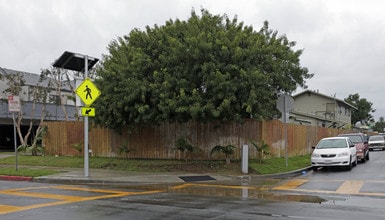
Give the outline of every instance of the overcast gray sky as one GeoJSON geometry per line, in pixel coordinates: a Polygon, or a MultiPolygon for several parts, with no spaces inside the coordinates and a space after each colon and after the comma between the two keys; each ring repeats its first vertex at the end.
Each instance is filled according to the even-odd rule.
{"type": "MultiPolygon", "coordinates": [[[[317,90],[321,93],[343,99],[355,93],[373,103],[375,120],[385,115],[385,102],[384,98],[385,76],[384,72],[385,66],[385,1],[379,0],[222,0],[32,0],[0,0],[0,67],[39,74],[41,69],[47,68],[65,51],[75,52],[100,58],[107,53],[106,48],[111,41],[127,34],[134,28],[142,29],[146,26],[161,25],[171,18],[184,20],[188,18],[192,9],[198,11],[202,8],[209,10],[213,14],[226,14],[231,18],[237,16],[239,20],[259,31],[266,19],[269,23],[269,27],[281,35],[285,34],[289,40],[297,42],[296,49],[305,49],[301,59],[302,66],[307,67],[314,77],[307,81],[308,89],[317,90]]],[[[298,89],[294,94],[304,90],[298,89]]]]}

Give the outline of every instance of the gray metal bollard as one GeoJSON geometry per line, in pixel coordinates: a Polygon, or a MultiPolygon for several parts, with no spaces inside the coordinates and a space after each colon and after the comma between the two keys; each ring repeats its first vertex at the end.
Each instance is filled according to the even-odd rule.
{"type": "Polygon", "coordinates": [[[247,174],[248,172],[248,145],[244,144],[242,147],[242,173],[247,174]]]}

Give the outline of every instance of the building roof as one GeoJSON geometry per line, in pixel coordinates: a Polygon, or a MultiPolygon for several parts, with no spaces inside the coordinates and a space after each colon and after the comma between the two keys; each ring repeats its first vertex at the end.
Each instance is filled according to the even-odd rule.
{"type": "MultiPolygon", "coordinates": [[[[31,73],[20,71],[3,68],[0,67],[0,75],[11,74],[18,74],[18,73],[22,75],[25,81],[24,85],[29,86],[35,86],[37,85],[47,87],[49,82],[50,81],[46,79],[41,81],[40,79],[40,75],[38,74],[31,73]]],[[[70,87],[67,85],[66,85],[61,88],[64,90],[66,90],[70,91],[70,87]]]]}
{"type": "Polygon", "coordinates": [[[305,90],[305,91],[299,93],[293,96],[293,98],[295,98],[301,96],[305,94],[309,94],[309,93],[320,96],[333,100],[335,100],[348,106],[352,108],[353,109],[357,110],[358,109],[354,106],[348,103],[343,100],[339,99],[335,97],[330,96],[320,93],[316,91],[309,90],[305,90]]]}

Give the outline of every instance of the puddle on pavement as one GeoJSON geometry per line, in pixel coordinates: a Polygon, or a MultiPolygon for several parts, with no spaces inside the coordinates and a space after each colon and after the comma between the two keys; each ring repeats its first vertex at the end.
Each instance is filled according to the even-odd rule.
{"type": "Polygon", "coordinates": [[[125,189],[143,191],[160,191],[192,195],[213,196],[228,197],[244,199],[262,199],[280,201],[288,201],[310,203],[324,203],[330,200],[318,196],[308,195],[292,194],[288,194],[274,193],[263,187],[241,186],[221,185],[198,183],[186,183],[184,184],[154,184],[122,186],[118,187],[120,189],[125,189]]]}
{"type": "Polygon", "coordinates": [[[319,203],[319,204],[329,201],[325,199],[317,196],[305,195],[298,195],[290,194],[292,195],[278,194],[272,194],[270,195],[264,195],[264,199],[276,200],[281,201],[292,201],[296,202],[313,203],[319,203]]]}
{"type": "Polygon", "coordinates": [[[183,193],[197,195],[218,196],[225,197],[229,197],[245,199],[263,199],[279,201],[290,201],[310,203],[322,203],[327,201],[327,200],[317,196],[306,195],[288,194],[280,194],[262,190],[260,189],[246,188],[248,187],[242,188],[217,188],[195,187],[184,188],[172,190],[179,193],[183,193]]]}
{"type": "Polygon", "coordinates": [[[153,184],[135,185],[117,185],[115,184],[114,186],[120,189],[134,190],[147,191],[168,191],[177,186],[181,184],[153,184]]]}

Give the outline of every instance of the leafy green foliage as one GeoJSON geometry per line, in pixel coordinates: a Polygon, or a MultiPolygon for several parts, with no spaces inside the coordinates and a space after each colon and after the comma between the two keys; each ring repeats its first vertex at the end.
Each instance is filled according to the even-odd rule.
{"type": "Polygon", "coordinates": [[[39,145],[33,145],[35,146],[24,144],[26,145],[21,145],[16,149],[19,151],[27,152],[31,152],[31,153],[33,156],[44,155],[45,151],[45,148],[43,146],[39,145]]]}
{"type": "Polygon", "coordinates": [[[34,140],[33,140],[31,145],[26,144],[26,143],[21,145],[18,147],[18,151],[29,152],[34,156],[40,155],[44,155],[45,151],[45,149],[41,144],[43,137],[45,136],[48,129],[48,127],[46,126],[39,126],[37,130],[36,129],[36,133],[34,136],[34,140]]]}
{"type": "Polygon", "coordinates": [[[23,76],[23,74],[18,72],[18,73],[11,74],[7,74],[3,75],[3,78],[7,81],[7,85],[8,87],[4,89],[3,94],[6,95],[13,95],[17,96],[21,95],[22,91],[22,88],[25,84],[25,80],[23,76]]]}
{"type": "Polygon", "coordinates": [[[184,158],[187,162],[187,156],[188,154],[192,154],[194,152],[199,151],[199,148],[194,146],[183,137],[181,137],[177,139],[175,145],[175,150],[177,150],[181,152],[184,156],[184,158]]]}
{"type": "Polygon", "coordinates": [[[175,144],[176,148],[176,150],[178,150],[182,152],[188,151],[191,152],[193,151],[193,147],[186,139],[181,137],[182,138],[178,138],[175,144]]]}
{"type": "Polygon", "coordinates": [[[230,157],[234,154],[236,147],[232,145],[220,146],[222,145],[217,145],[213,147],[210,152],[210,156],[212,156],[212,154],[221,153],[225,154],[226,160],[226,164],[231,164],[230,157]]]}
{"type": "Polygon", "coordinates": [[[374,115],[370,114],[375,112],[375,109],[372,108],[373,103],[364,98],[360,98],[360,96],[357,92],[356,94],[350,94],[347,99],[346,97],[344,101],[352,105],[357,108],[357,110],[353,110],[351,120],[353,125],[358,122],[361,121],[370,122],[374,122],[373,116],[374,115]]]}
{"type": "Polygon", "coordinates": [[[278,36],[277,32],[269,29],[266,21],[260,31],[254,31],[251,26],[246,26],[235,18],[231,20],[226,16],[212,15],[206,10],[202,10],[199,17],[194,10],[186,21],[177,20],[169,20],[162,26],[146,27],[145,31],[135,29],[125,36],[112,41],[108,47],[109,54],[105,55],[101,65],[97,70],[99,78],[95,81],[102,94],[95,102],[98,113],[94,120],[100,125],[118,130],[126,126],[132,127],[157,124],[163,122],[184,122],[192,119],[204,122],[214,120],[225,121],[241,121],[245,118],[267,119],[277,115],[275,100],[280,92],[292,92],[299,86],[305,87],[305,80],[312,77],[306,68],[301,67],[299,58],[303,50],[294,51],[295,42],[291,42],[284,36],[278,36]]]}
{"type": "Polygon", "coordinates": [[[251,140],[250,141],[254,147],[255,147],[258,152],[258,154],[259,162],[262,163],[262,159],[263,160],[265,156],[270,154],[270,146],[262,140],[261,142],[257,143],[255,141],[251,140]]]}
{"type": "Polygon", "coordinates": [[[71,145],[71,147],[78,151],[78,153],[81,153],[83,150],[83,141],[82,141],[78,143],[76,143],[71,145]]]}
{"type": "Polygon", "coordinates": [[[43,139],[47,133],[48,129],[48,126],[42,125],[44,126],[40,125],[42,126],[39,126],[34,137],[34,142],[33,140],[32,146],[42,145],[41,144],[43,139]]]}
{"type": "Polygon", "coordinates": [[[379,119],[380,120],[376,122],[373,128],[373,130],[378,132],[380,133],[384,133],[385,131],[385,122],[384,117],[380,117],[379,119]]]}
{"type": "Polygon", "coordinates": [[[127,158],[128,158],[128,154],[133,151],[135,151],[135,150],[129,147],[129,143],[127,140],[126,142],[119,146],[119,152],[120,154],[124,154],[126,157],[127,158]]]}

